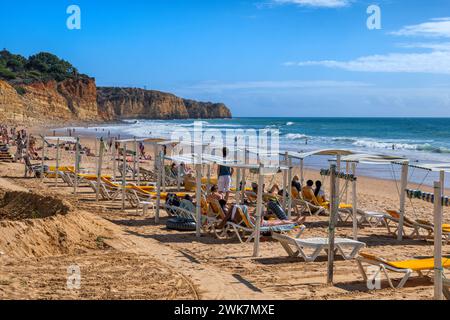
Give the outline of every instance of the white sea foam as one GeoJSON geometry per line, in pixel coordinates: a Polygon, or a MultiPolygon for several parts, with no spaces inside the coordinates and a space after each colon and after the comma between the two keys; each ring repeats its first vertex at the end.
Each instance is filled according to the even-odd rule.
{"type": "Polygon", "coordinates": [[[308,138],[308,136],[304,134],[289,133],[291,134],[287,134],[285,137],[290,140],[304,140],[308,138]]]}

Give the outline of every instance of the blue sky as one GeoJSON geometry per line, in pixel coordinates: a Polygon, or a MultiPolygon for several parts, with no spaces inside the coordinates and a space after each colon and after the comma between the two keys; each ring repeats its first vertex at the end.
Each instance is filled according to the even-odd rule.
{"type": "Polygon", "coordinates": [[[59,0],[38,2],[29,0],[18,2],[2,2],[0,14],[0,47],[26,56],[41,51],[51,52],[73,63],[80,71],[96,78],[98,85],[144,87],[171,92],[184,97],[226,103],[237,116],[450,116],[450,13],[450,0],[386,0],[382,1],[350,0],[166,0],[119,1],[59,0]],[[382,30],[370,30],[366,27],[367,7],[372,4],[380,5],[382,15],[382,30]],[[74,3],[81,8],[81,30],[68,30],[66,26],[66,8],[74,3]]]}

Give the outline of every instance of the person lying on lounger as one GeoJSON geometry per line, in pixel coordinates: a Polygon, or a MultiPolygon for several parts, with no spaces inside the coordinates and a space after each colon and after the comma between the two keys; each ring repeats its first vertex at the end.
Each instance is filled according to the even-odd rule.
{"type": "MultiPolygon", "coordinates": [[[[275,184],[267,191],[265,191],[265,183],[263,186],[263,199],[264,201],[275,200],[277,199],[277,195],[279,195],[280,191],[279,185],[275,184]]],[[[252,201],[256,201],[257,200],[258,188],[258,184],[256,183],[252,183],[252,191],[250,192],[246,192],[247,197],[252,201]]]]}

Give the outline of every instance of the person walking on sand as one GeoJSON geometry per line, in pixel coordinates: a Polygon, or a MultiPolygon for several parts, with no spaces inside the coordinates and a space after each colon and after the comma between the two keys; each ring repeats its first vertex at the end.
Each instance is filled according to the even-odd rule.
{"type": "MultiPolygon", "coordinates": [[[[218,184],[219,194],[223,195],[224,194],[225,194],[224,199],[227,203],[228,202],[231,186],[232,177],[233,173],[233,169],[229,167],[219,165],[218,168],[218,184]]],[[[227,157],[228,151],[226,147],[224,147],[222,151],[224,161],[225,161],[227,157]]]]}

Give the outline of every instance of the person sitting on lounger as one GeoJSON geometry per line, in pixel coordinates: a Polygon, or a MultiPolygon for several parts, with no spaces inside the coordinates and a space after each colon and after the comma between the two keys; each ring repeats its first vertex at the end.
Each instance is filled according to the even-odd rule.
{"type": "MultiPolygon", "coordinates": [[[[265,191],[265,183],[263,186],[263,193],[267,195],[275,195],[279,194],[280,190],[280,187],[276,184],[275,184],[267,191],[265,191]]],[[[252,183],[252,189],[255,194],[259,193],[258,192],[258,184],[256,183],[252,183]]]]}
{"type": "Polygon", "coordinates": [[[314,193],[313,187],[314,185],[314,181],[310,180],[308,180],[306,186],[302,188],[302,193],[303,199],[317,206],[320,206],[320,204],[316,197],[314,193]]]}
{"type": "Polygon", "coordinates": [[[215,200],[219,201],[223,199],[223,195],[218,192],[218,187],[217,185],[213,185],[212,187],[211,185],[210,193],[207,199],[209,201],[215,200]]]}
{"type": "Polygon", "coordinates": [[[177,163],[172,163],[170,169],[170,170],[173,175],[173,176],[177,177],[178,175],[178,168],[176,164],[177,163]]]}
{"type": "Polygon", "coordinates": [[[302,188],[299,177],[297,175],[293,177],[292,183],[292,187],[296,189],[298,193],[299,192],[300,192],[302,188]]]}
{"type": "Polygon", "coordinates": [[[183,176],[189,175],[194,173],[193,172],[190,168],[189,169],[183,161],[180,165],[181,173],[182,177],[183,176]]]}
{"type": "MultiPolygon", "coordinates": [[[[265,187],[265,185],[263,185],[263,199],[264,201],[275,200],[277,199],[277,195],[280,193],[280,189],[278,185],[274,184],[267,192],[264,191],[265,187]]],[[[257,201],[258,185],[257,183],[252,183],[252,191],[248,191],[244,193],[250,201],[253,202],[257,201]]]]}
{"type": "Polygon", "coordinates": [[[326,198],[325,192],[324,191],[322,187],[322,182],[320,181],[316,181],[315,185],[316,187],[314,193],[315,196],[318,202],[322,205],[328,205],[329,203],[326,198]]]}

